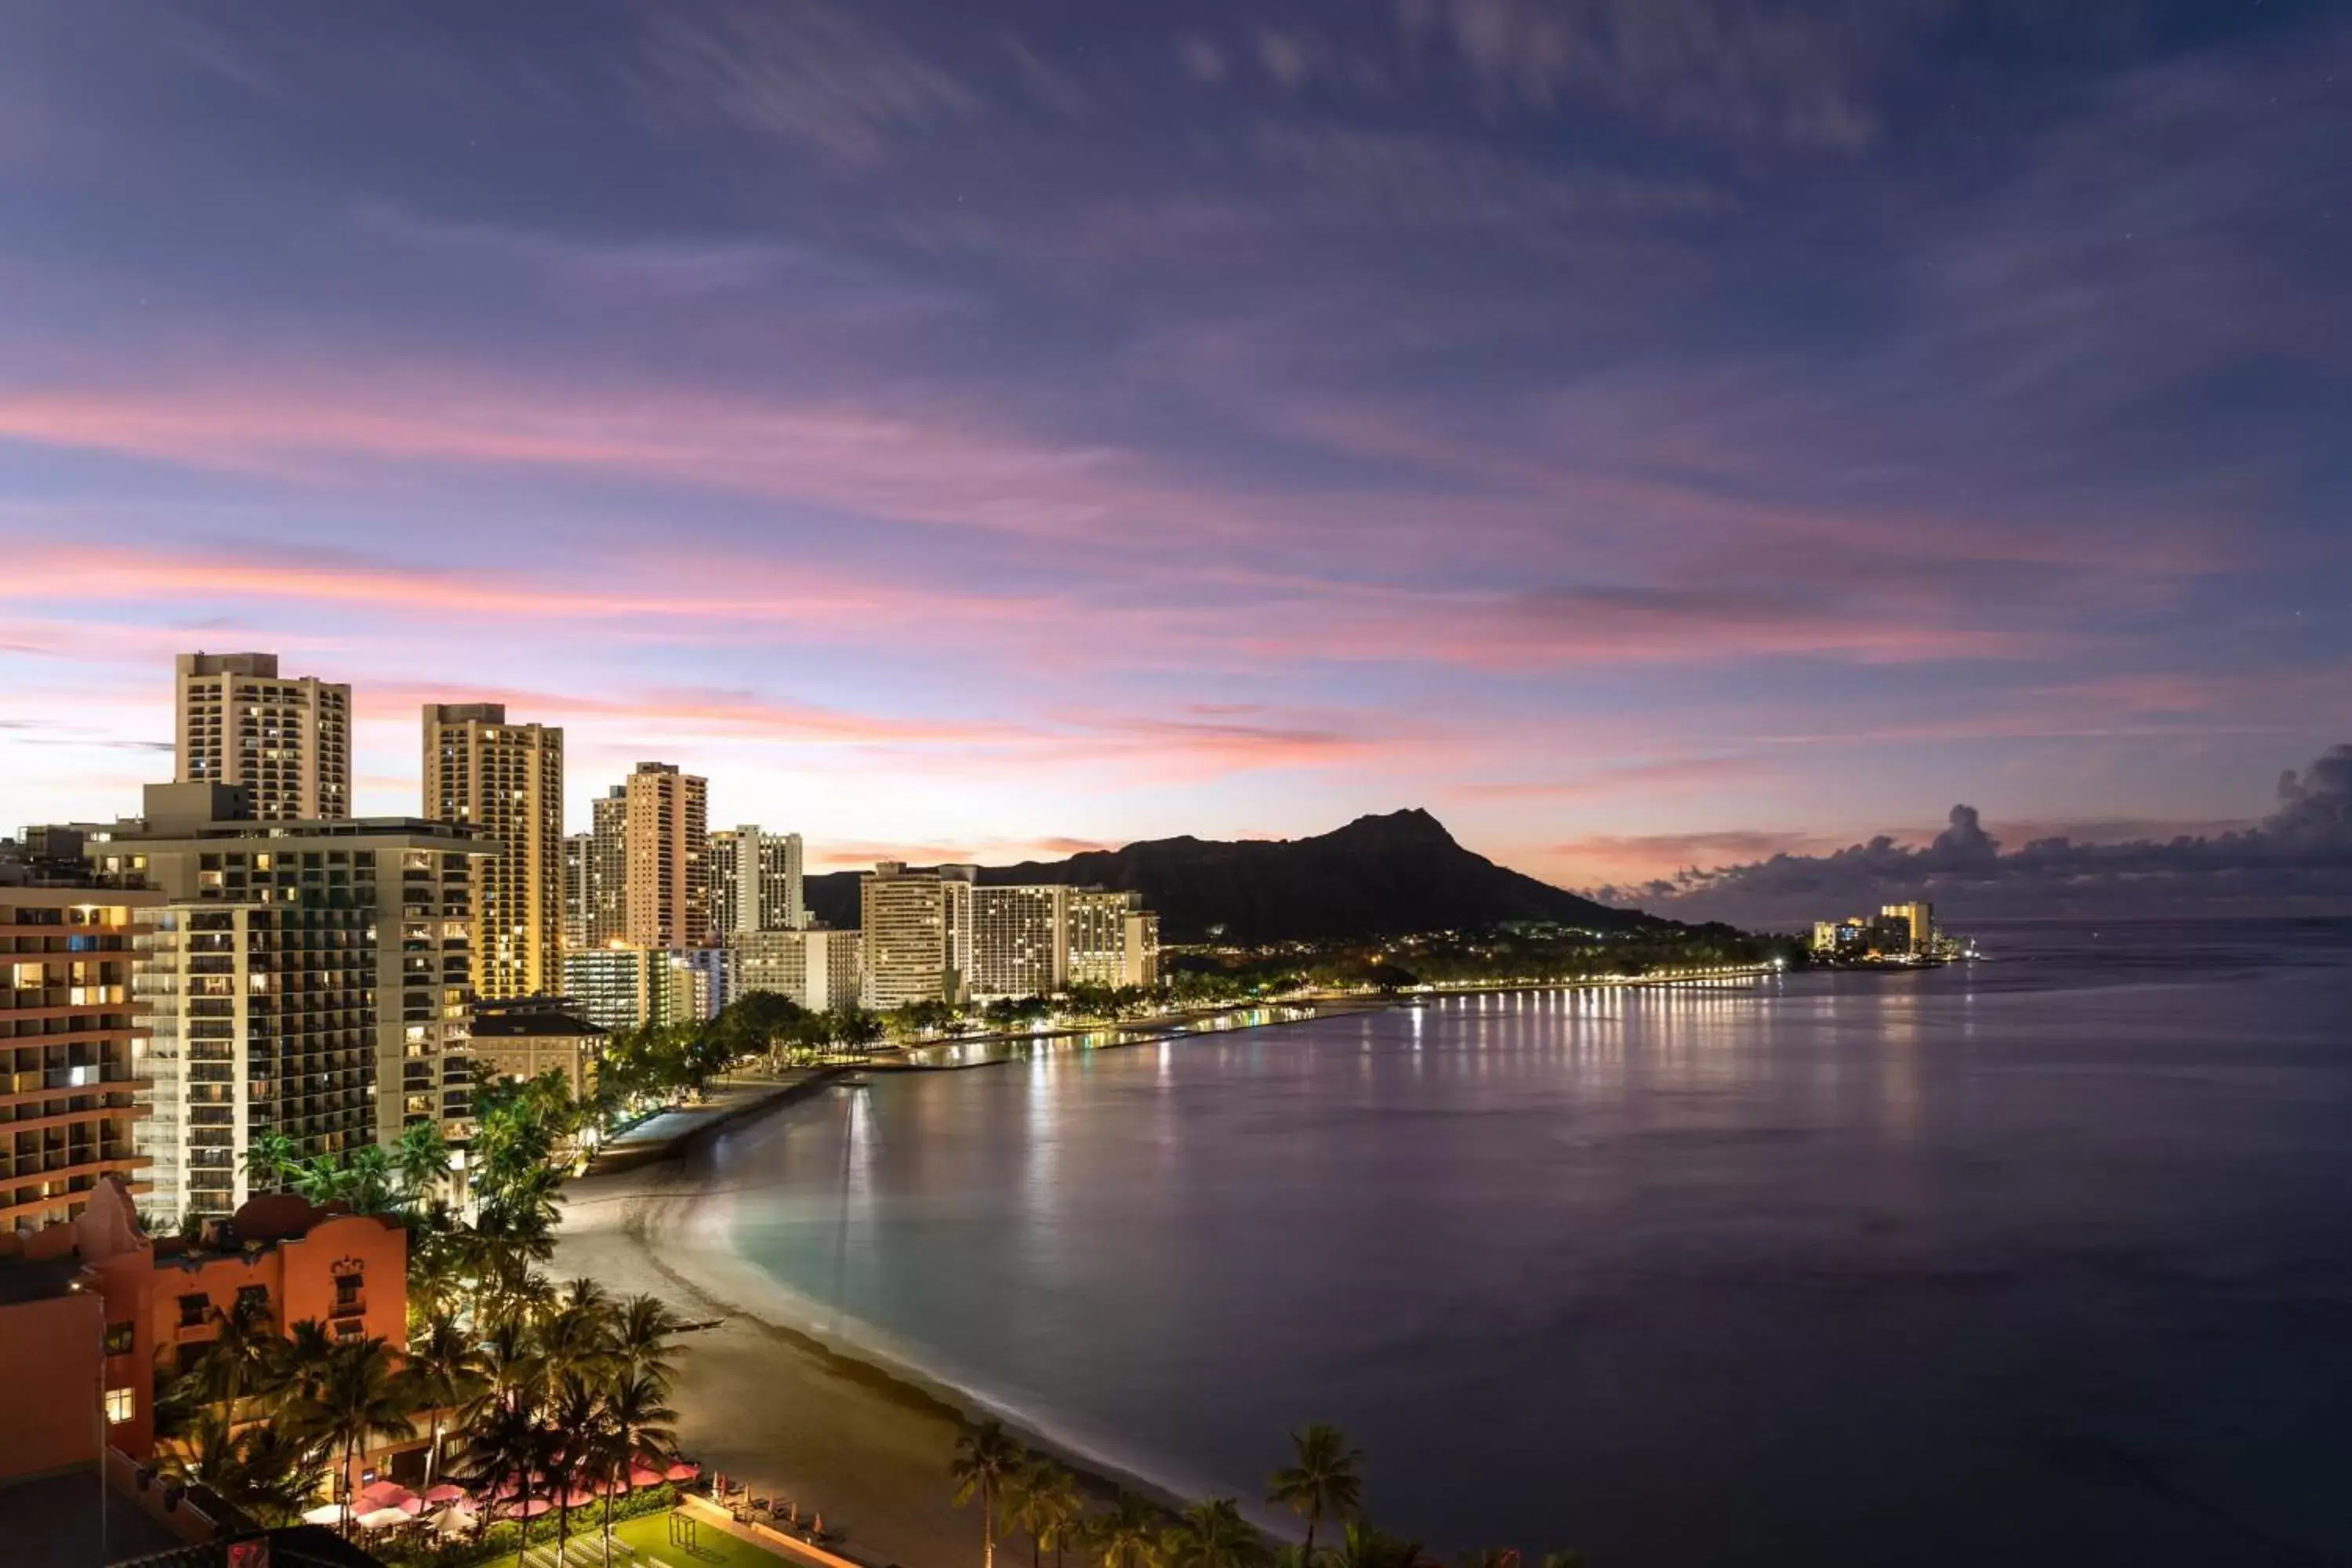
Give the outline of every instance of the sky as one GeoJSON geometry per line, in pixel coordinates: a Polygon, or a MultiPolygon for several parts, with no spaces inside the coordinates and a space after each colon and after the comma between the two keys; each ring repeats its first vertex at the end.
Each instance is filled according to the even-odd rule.
{"type": "Polygon", "coordinates": [[[751,0],[0,5],[0,822],[112,817],[167,772],[173,654],[259,649],[355,689],[360,811],[415,812],[420,702],[488,700],[567,731],[570,817],[642,758],[708,775],[714,819],[803,831],[820,867],[898,854],[1003,860],[1174,834],[1291,837],[1423,805],[1475,849],[1561,885],[1689,892],[1688,870],[1798,862],[1875,836],[1928,855],[1958,801],[2010,843],[2221,840],[2283,809],[2274,784],[2352,736],[2352,19],[2332,5],[1916,0],[1269,0],[1231,5],[751,0]]]}

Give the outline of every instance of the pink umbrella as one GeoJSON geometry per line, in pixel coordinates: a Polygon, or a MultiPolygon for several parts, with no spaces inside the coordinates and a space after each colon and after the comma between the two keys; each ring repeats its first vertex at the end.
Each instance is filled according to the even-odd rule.
{"type": "Polygon", "coordinates": [[[680,1461],[670,1466],[664,1473],[666,1479],[672,1481],[680,1481],[693,1479],[700,1474],[700,1468],[698,1464],[688,1461],[680,1461]]]}
{"type": "Polygon", "coordinates": [[[412,1493],[402,1500],[391,1505],[412,1518],[423,1514],[426,1506],[425,1500],[420,1496],[412,1493]]]}
{"type": "Polygon", "coordinates": [[[358,1500],[367,1503],[372,1510],[400,1506],[404,1500],[414,1495],[406,1488],[388,1479],[381,1479],[363,1487],[358,1495],[358,1500]]]}
{"type": "Polygon", "coordinates": [[[573,1508],[585,1507],[598,1500],[599,1494],[587,1487],[579,1487],[572,1489],[561,1500],[566,1506],[573,1508]]]}
{"type": "Polygon", "coordinates": [[[454,1484],[444,1482],[432,1487],[424,1495],[424,1500],[429,1504],[439,1505],[464,1500],[467,1495],[463,1489],[454,1484]]]}
{"type": "Polygon", "coordinates": [[[551,1510],[553,1506],[544,1496],[531,1498],[527,1504],[509,1504],[500,1511],[509,1517],[536,1518],[551,1510]]]}
{"type": "Polygon", "coordinates": [[[628,1477],[628,1484],[634,1488],[641,1488],[659,1484],[666,1479],[661,1471],[639,1465],[631,1468],[628,1477]]]}

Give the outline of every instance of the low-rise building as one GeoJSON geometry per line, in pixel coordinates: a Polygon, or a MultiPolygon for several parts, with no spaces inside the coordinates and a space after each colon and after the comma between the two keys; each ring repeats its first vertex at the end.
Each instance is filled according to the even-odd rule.
{"type": "Polygon", "coordinates": [[[540,998],[476,1005],[471,1030],[472,1054],[477,1074],[531,1080],[551,1071],[561,1073],[574,1100],[583,1099],[593,1090],[596,1063],[610,1031],[587,1020],[569,998],[540,998]]]}
{"type": "Polygon", "coordinates": [[[291,1194],[254,1199],[197,1243],[152,1238],[142,1228],[128,1184],[113,1177],[101,1184],[75,1221],[27,1234],[0,1233],[0,1479],[92,1463],[101,1426],[106,1445],[141,1461],[153,1454],[157,1384],[200,1357],[234,1312],[260,1313],[278,1333],[315,1320],[336,1340],[379,1338],[397,1348],[406,1342],[406,1231],[394,1220],[318,1207],[291,1194]]]}

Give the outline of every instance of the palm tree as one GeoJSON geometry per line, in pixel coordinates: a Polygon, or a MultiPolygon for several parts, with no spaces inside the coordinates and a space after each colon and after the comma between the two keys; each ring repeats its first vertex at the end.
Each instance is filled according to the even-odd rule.
{"type": "Polygon", "coordinates": [[[236,1431],[229,1415],[216,1405],[201,1412],[185,1439],[158,1450],[156,1474],[184,1486],[203,1484],[263,1525],[290,1525],[324,1480],[325,1463],[317,1447],[289,1436],[274,1424],[260,1424],[236,1431]]]}
{"type": "Polygon", "coordinates": [[[331,1363],[337,1342],[317,1319],[303,1319],[290,1326],[284,1338],[270,1344],[271,1361],[266,1382],[281,1406],[288,1408],[304,1400],[317,1397],[331,1363]]]}
{"type": "Polygon", "coordinates": [[[1371,1528],[1358,1519],[1347,1522],[1340,1549],[1326,1553],[1331,1568],[1436,1568],[1421,1543],[1371,1528]]]}
{"type": "Polygon", "coordinates": [[[437,1233],[429,1230],[413,1233],[407,1279],[411,1336],[421,1334],[425,1325],[442,1316],[455,1316],[468,1297],[469,1270],[465,1251],[466,1239],[459,1232],[437,1233]]]}
{"type": "Polygon", "coordinates": [[[211,1315],[217,1327],[215,1339],[203,1350],[193,1370],[196,1388],[206,1402],[228,1406],[232,1418],[240,1401],[266,1391],[271,1381],[281,1342],[266,1301],[240,1300],[228,1310],[212,1310],[211,1315]]]}
{"type": "Polygon", "coordinates": [[[427,1453],[425,1481],[428,1489],[436,1479],[441,1460],[444,1416],[451,1410],[468,1405],[490,1385],[489,1357],[446,1313],[431,1316],[410,1343],[408,1360],[402,1374],[408,1380],[415,1405],[430,1410],[431,1444],[427,1453]]]}
{"type": "Polygon", "coordinates": [[[967,1427],[959,1439],[950,1473],[956,1485],[953,1501],[958,1508],[977,1498],[981,1503],[983,1535],[983,1568],[993,1568],[996,1506],[1025,1459],[1024,1450],[997,1422],[967,1427]]]}
{"type": "Polygon", "coordinates": [[[287,1174],[294,1190],[312,1204],[324,1204],[346,1196],[351,1181],[341,1160],[337,1156],[322,1154],[299,1163],[289,1168],[287,1174]]]}
{"type": "Polygon", "coordinates": [[[425,1120],[406,1126],[389,1158],[405,1205],[416,1208],[449,1177],[448,1147],[437,1121],[425,1120]]]}
{"type": "MultiPolygon", "coordinates": [[[[493,1400],[464,1428],[465,1480],[485,1502],[477,1528],[477,1539],[485,1534],[496,1504],[510,1492],[516,1515],[525,1523],[535,1480],[551,1462],[556,1437],[543,1423],[539,1405],[529,1397],[493,1400]]],[[[518,1563],[527,1544],[527,1529],[519,1531],[518,1563]]]]}
{"type": "Polygon", "coordinates": [[[683,1326],[664,1302],[652,1295],[637,1295],[622,1303],[611,1326],[613,1355],[625,1373],[650,1375],[667,1387],[674,1374],[676,1355],[670,1338],[683,1326]]]}
{"type": "Polygon", "coordinates": [[[289,1134],[272,1130],[257,1134],[250,1141],[241,1161],[250,1188],[257,1190],[275,1190],[282,1188],[289,1176],[299,1165],[299,1145],[289,1134]]]}
{"type": "Polygon", "coordinates": [[[1049,1460],[1041,1460],[1030,1468],[1027,1500],[1034,1542],[1053,1552],[1055,1568],[1061,1568],[1064,1551],[1080,1532],[1085,1518],[1085,1501],[1075,1477],[1066,1468],[1049,1460]]]}
{"type": "Polygon", "coordinates": [[[495,1321],[480,1347],[484,1362],[484,1384],[474,1399],[459,1410],[460,1427],[469,1427],[492,1407],[506,1408],[537,1405],[548,1383],[548,1365],[540,1352],[536,1337],[523,1322],[509,1318],[495,1321]]]}
{"type": "Polygon", "coordinates": [[[1458,1552],[1455,1561],[1458,1568],[1520,1568],[1521,1555],[1517,1550],[1507,1547],[1489,1547],[1485,1549],[1458,1552]]]}
{"type": "Polygon", "coordinates": [[[369,1439],[380,1436],[401,1440],[415,1436],[408,1396],[386,1342],[379,1337],[342,1342],[335,1345],[316,1390],[296,1398],[287,1415],[290,1431],[339,1451],[341,1459],[336,1489],[346,1535],[351,1524],[352,1469],[369,1439]]]}
{"type": "Polygon", "coordinates": [[[604,1415],[601,1395],[595,1384],[579,1373],[567,1372],[559,1380],[550,1414],[557,1440],[547,1472],[558,1510],[557,1562],[563,1562],[573,1491],[588,1483],[604,1415]]]}
{"type": "Polygon", "coordinates": [[[1292,1435],[1294,1463],[1276,1471],[1269,1479],[1269,1500],[1282,1505],[1307,1519],[1306,1555],[1311,1563],[1317,1529],[1326,1518],[1353,1519],[1360,1515],[1362,1454],[1349,1446],[1343,1433],[1335,1426],[1317,1422],[1292,1435]]]}
{"type": "Polygon", "coordinates": [[[343,1187],[336,1195],[345,1198],[358,1213],[373,1215],[384,1214],[393,1208],[396,1178],[391,1154],[383,1146],[371,1143],[354,1150],[346,1156],[343,1168],[343,1187]]]}
{"type": "Polygon", "coordinates": [[[1045,1538],[1054,1531],[1056,1516],[1054,1496],[1058,1466],[1043,1457],[1031,1456],[1007,1479],[1004,1523],[1008,1532],[1018,1531],[1031,1536],[1033,1568],[1039,1568],[1045,1538]]]}
{"type": "Polygon", "coordinates": [[[1268,1554],[1263,1538],[1241,1517],[1234,1499],[1220,1499],[1192,1503],[1162,1538],[1162,1568],[1255,1568],[1266,1561],[1268,1554]]]}
{"type": "Polygon", "coordinates": [[[1090,1533],[1090,1543],[1098,1568],[1157,1568],[1163,1519],[1161,1511],[1131,1494],[1120,1493],[1111,1511],[1097,1520],[1090,1533]]]}
{"type": "Polygon", "coordinates": [[[592,1383],[605,1375],[615,1362],[604,1310],[601,1303],[568,1304],[560,1300],[556,1309],[541,1321],[535,1333],[539,1351],[551,1377],[573,1376],[592,1383]]]}
{"type": "Polygon", "coordinates": [[[606,1484],[603,1527],[606,1568],[610,1565],[612,1532],[611,1494],[636,1461],[658,1470],[677,1459],[674,1427],[677,1414],[664,1404],[664,1384],[649,1373],[624,1373],[605,1389],[598,1446],[604,1450],[596,1468],[606,1484]]]}

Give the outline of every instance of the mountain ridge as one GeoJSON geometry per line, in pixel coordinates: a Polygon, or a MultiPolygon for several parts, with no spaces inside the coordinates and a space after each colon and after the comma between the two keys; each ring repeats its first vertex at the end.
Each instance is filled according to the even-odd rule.
{"type": "MultiPolygon", "coordinates": [[[[1138,841],[1114,850],[1085,851],[1064,859],[980,868],[981,884],[1065,883],[1136,891],[1160,915],[1163,941],[1181,943],[1219,938],[1243,943],[1367,938],[1447,929],[1479,929],[1512,921],[1549,921],[1599,930],[1662,930],[1675,923],[1640,912],[1603,905],[1496,864],[1466,848],[1425,808],[1412,808],[1365,816],[1323,834],[1295,839],[1206,840],[1191,835],[1138,841]]],[[[803,893],[814,918],[850,929],[858,925],[858,870],[809,877],[803,893]]]]}

